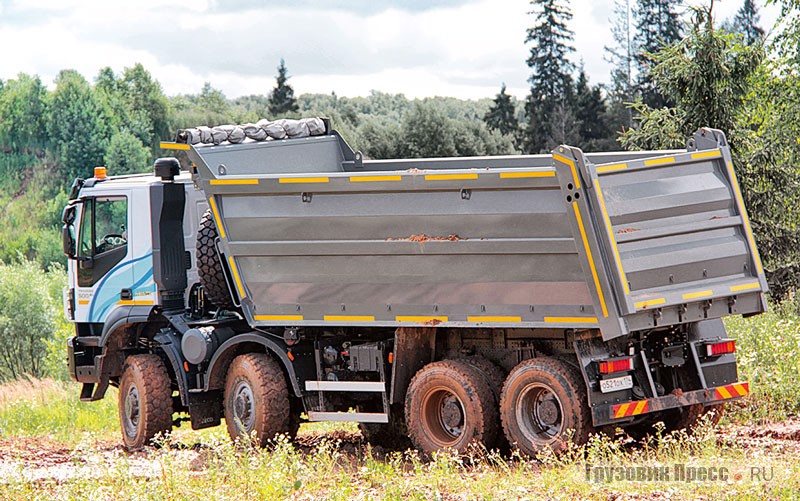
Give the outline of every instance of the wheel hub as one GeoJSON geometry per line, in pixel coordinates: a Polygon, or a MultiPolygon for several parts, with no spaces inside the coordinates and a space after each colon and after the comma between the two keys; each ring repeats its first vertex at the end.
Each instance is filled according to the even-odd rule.
{"type": "Polygon", "coordinates": [[[552,398],[546,398],[540,402],[537,408],[538,419],[545,425],[552,426],[556,424],[559,418],[557,402],[554,402],[552,398]]]}
{"type": "Polygon", "coordinates": [[[131,386],[125,396],[123,408],[123,426],[126,434],[130,437],[135,437],[137,434],[140,417],[140,401],[137,386],[131,386]]]}
{"type": "Polygon", "coordinates": [[[463,411],[457,398],[453,395],[449,395],[442,400],[440,412],[441,420],[443,426],[447,432],[454,436],[458,436],[461,433],[464,421],[463,411]]]}
{"type": "Polygon", "coordinates": [[[234,413],[234,417],[240,421],[243,431],[248,433],[253,430],[255,419],[254,413],[255,409],[254,399],[252,390],[246,382],[243,381],[238,383],[234,391],[234,403],[233,407],[234,413]]]}

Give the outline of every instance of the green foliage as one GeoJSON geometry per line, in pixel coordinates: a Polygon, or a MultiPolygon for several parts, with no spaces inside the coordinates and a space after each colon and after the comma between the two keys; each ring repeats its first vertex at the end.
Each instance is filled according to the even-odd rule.
{"type": "Polygon", "coordinates": [[[276,86],[272,91],[269,100],[269,109],[270,117],[275,118],[280,118],[284,117],[288,114],[296,113],[299,109],[294,93],[293,89],[288,83],[288,72],[283,59],[281,59],[276,80],[276,86]]]}
{"type": "Polygon", "coordinates": [[[41,148],[45,143],[46,97],[46,89],[39,78],[20,73],[17,80],[9,80],[0,91],[0,144],[17,151],[23,148],[41,148]]]}
{"type": "Polygon", "coordinates": [[[36,263],[22,259],[18,263],[0,264],[0,381],[14,380],[25,374],[35,377],[47,375],[49,369],[53,369],[52,364],[48,364],[49,350],[48,341],[55,338],[60,338],[58,317],[60,309],[60,294],[53,295],[58,288],[57,284],[64,284],[64,268],[57,268],[44,272],[36,263]]]}
{"type": "MultiPolygon", "coordinates": [[[[88,403],[79,401],[79,392],[80,386],[73,382],[56,381],[51,379],[39,380],[24,378],[0,387],[0,438],[43,437],[64,442],[75,443],[86,435],[110,437],[119,430],[116,401],[116,389],[111,388],[103,401],[88,403]]],[[[59,348],[61,359],[65,356],[63,343],[59,348]]]]}
{"type": "Polygon", "coordinates": [[[170,127],[168,101],[164,95],[161,86],[139,62],[130,68],[125,68],[122,78],[119,82],[119,90],[124,100],[128,114],[128,126],[121,129],[127,129],[138,137],[140,141],[154,151],[158,151],[158,147],[160,140],[170,139],[173,132],[170,127]]]}
{"type": "Polygon", "coordinates": [[[50,98],[49,107],[50,112],[47,127],[49,139],[54,147],[66,178],[79,177],[89,177],[94,167],[101,165],[112,132],[109,123],[109,119],[101,100],[97,98],[92,88],[82,76],[73,70],[65,70],[60,72],[56,80],[56,88],[50,98]]]}
{"type": "Polygon", "coordinates": [[[112,137],[107,151],[104,158],[105,164],[112,175],[117,175],[147,172],[149,169],[148,161],[149,157],[149,151],[133,133],[126,131],[121,131],[112,137]]]}
{"type": "Polygon", "coordinates": [[[736,316],[728,317],[725,322],[730,336],[737,340],[737,352],[740,380],[750,382],[752,394],[743,406],[738,408],[738,413],[733,413],[733,419],[739,418],[743,421],[778,421],[800,414],[800,393],[797,388],[800,383],[800,319],[798,315],[796,303],[786,302],[777,306],[767,313],[747,319],[736,316]]]}

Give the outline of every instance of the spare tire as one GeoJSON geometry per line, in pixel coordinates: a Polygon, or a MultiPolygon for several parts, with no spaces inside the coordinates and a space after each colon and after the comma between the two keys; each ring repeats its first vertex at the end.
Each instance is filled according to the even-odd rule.
{"type": "Polygon", "coordinates": [[[233,310],[234,306],[228,286],[216,244],[218,234],[210,208],[201,216],[196,243],[196,254],[197,268],[200,282],[203,287],[206,298],[216,306],[225,309],[233,310]]]}

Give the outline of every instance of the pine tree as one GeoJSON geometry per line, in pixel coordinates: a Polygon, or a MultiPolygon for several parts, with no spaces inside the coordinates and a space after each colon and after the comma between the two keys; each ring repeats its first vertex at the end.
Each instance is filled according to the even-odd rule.
{"type": "Polygon", "coordinates": [[[586,150],[596,151],[598,142],[610,135],[605,119],[606,105],[602,92],[602,87],[598,85],[590,87],[585,69],[581,66],[576,84],[575,117],[578,125],[579,143],[586,150]]]}
{"type": "Polygon", "coordinates": [[[634,61],[631,18],[630,0],[615,0],[614,17],[612,24],[612,34],[615,46],[608,46],[604,48],[606,55],[605,60],[612,64],[611,79],[611,86],[608,93],[612,104],[612,113],[615,124],[623,127],[631,127],[633,123],[631,109],[624,104],[634,102],[633,81],[633,65],[634,61]]]}
{"type": "Polygon", "coordinates": [[[644,103],[652,108],[659,108],[670,104],[666,98],[658,91],[649,73],[653,55],[662,49],[665,45],[669,45],[681,39],[680,20],[679,15],[676,10],[681,4],[681,0],[637,0],[637,5],[633,12],[637,31],[634,37],[636,70],[638,74],[636,83],[638,93],[644,103]]]}
{"type": "Polygon", "coordinates": [[[289,78],[287,74],[287,69],[285,65],[284,59],[281,59],[278,69],[278,74],[276,78],[276,85],[271,94],[269,100],[269,113],[271,118],[278,118],[282,115],[289,113],[297,112],[299,108],[294,95],[294,90],[287,82],[289,78]]]}
{"type": "Polygon", "coordinates": [[[500,92],[496,96],[492,105],[484,117],[484,121],[490,129],[498,130],[503,134],[512,135],[516,133],[519,127],[518,120],[516,116],[516,108],[511,96],[506,93],[506,86],[503,82],[500,92]]]}
{"type": "Polygon", "coordinates": [[[759,26],[760,20],[760,15],[758,11],[758,7],[753,0],[745,0],[742,6],[737,12],[733,19],[725,22],[723,28],[725,31],[741,35],[745,44],[749,46],[762,40],[765,33],[763,29],[759,26]]]}
{"type": "Polygon", "coordinates": [[[572,31],[568,29],[567,24],[572,18],[570,8],[559,0],[530,0],[534,10],[529,13],[535,15],[536,25],[527,30],[526,43],[531,42],[530,56],[526,62],[532,71],[529,81],[531,85],[531,91],[526,104],[527,118],[528,122],[525,134],[524,148],[527,152],[536,153],[546,151],[569,139],[570,130],[564,120],[563,114],[571,110],[573,103],[572,81],[571,74],[574,68],[568,57],[569,52],[574,52],[572,31]]]}

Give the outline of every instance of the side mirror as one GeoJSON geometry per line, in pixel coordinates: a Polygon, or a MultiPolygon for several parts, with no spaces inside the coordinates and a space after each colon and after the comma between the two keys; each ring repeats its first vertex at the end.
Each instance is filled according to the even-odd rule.
{"type": "Polygon", "coordinates": [[[72,235],[71,224],[64,224],[62,228],[62,241],[63,251],[66,256],[71,259],[75,258],[75,241],[72,235]]]}

